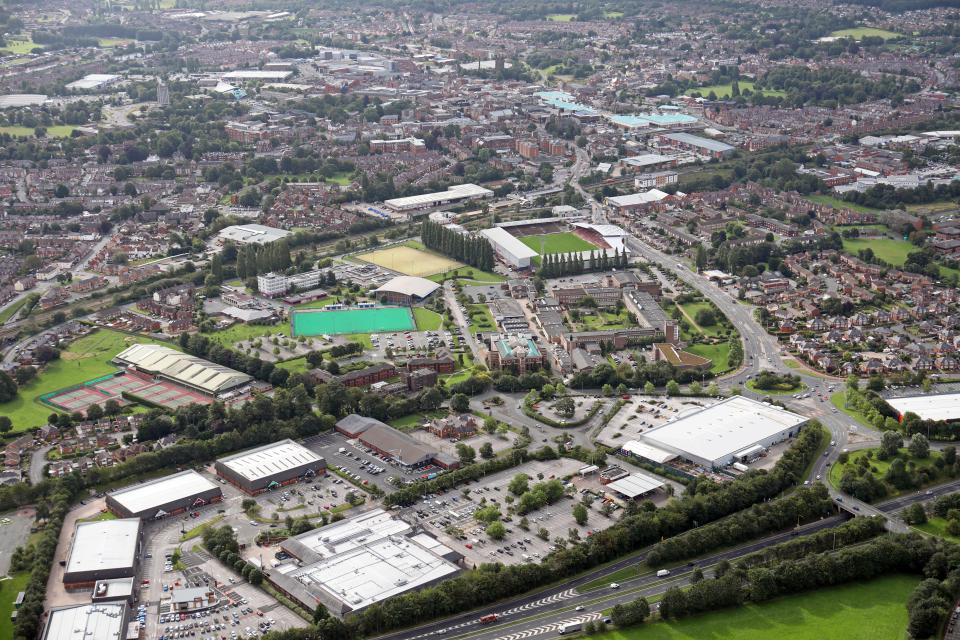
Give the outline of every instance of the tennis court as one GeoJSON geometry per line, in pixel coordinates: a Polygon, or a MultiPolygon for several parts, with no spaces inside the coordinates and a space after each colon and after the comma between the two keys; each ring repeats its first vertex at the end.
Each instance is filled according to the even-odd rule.
{"type": "Polygon", "coordinates": [[[122,406],[130,403],[122,394],[134,399],[142,399],[144,402],[170,409],[175,409],[192,403],[209,404],[212,399],[202,394],[169,382],[154,381],[148,376],[138,373],[126,373],[107,376],[86,382],[80,386],[59,391],[40,398],[47,403],[68,413],[79,412],[84,413],[93,404],[103,405],[107,400],[113,399],[122,406]]]}
{"type": "Polygon", "coordinates": [[[101,405],[111,398],[112,396],[91,386],[84,386],[54,394],[45,399],[48,403],[69,413],[77,412],[85,413],[88,407],[94,404],[101,405]]]}
{"type": "Polygon", "coordinates": [[[348,309],[327,311],[322,309],[307,309],[294,311],[291,318],[291,336],[308,336],[384,332],[411,330],[415,328],[415,322],[410,309],[403,307],[378,307],[366,309],[348,309]]]}
{"type": "Polygon", "coordinates": [[[128,391],[128,396],[136,400],[141,400],[146,404],[158,406],[172,410],[191,404],[210,404],[213,399],[202,394],[169,382],[155,382],[134,391],[128,391]]]}

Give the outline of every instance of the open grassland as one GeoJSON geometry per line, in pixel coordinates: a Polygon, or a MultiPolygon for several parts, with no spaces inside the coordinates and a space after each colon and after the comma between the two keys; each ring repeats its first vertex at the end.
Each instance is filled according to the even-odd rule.
{"type": "Polygon", "coordinates": [[[571,22],[576,18],[576,14],[548,14],[546,17],[547,20],[557,22],[571,22]]]}
{"type": "Polygon", "coordinates": [[[868,239],[856,238],[854,239],[843,239],[843,250],[852,255],[856,256],[860,250],[870,248],[876,257],[894,266],[903,266],[909,253],[920,249],[908,241],[883,238],[874,238],[868,239]]]}
{"type": "Polygon", "coordinates": [[[866,582],[823,589],[813,592],[778,599],[758,605],[749,605],[735,609],[719,611],[674,622],[659,622],[597,635],[600,640],[767,640],[774,638],[782,640],[902,640],[906,638],[907,611],[904,603],[918,583],[918,578],[902,575],[893,575],[866,582]]]}
{"type": "MultiPolygon", "coordinates": [[[[115,355],[131,344],[157,342],[140,336],[134,336],[111,330],[101,329],[75,341],[61,353],[61,358],[47,365],[39,376],[22,387],[14,400],[0,405],[0,414],[11,418],[14,433],[45,425],[48,415],[55,412],[52,407],[43,404],[38,400],[41,395],[79,384],[116,371],[117,367],[109,362],[115,355]]],[[[179,348],[171,344],[171,348],[179,348]]]]}
{"type": "Polygon", "coordinates": [[[839,38],[852,38],[858,41],[866,37],[878,37],[887,40],[894,39],[902,37],[902,34],[883,29],[868,27],[857,27],[834,31],[829,36],[839,38]]]}
{"type": "Polygon", "coordinates": [[[424,277],[446,272],[463,267],[462,263],[435,253],[408,246],[401,245],[358,255],[355,258],[407,275],[424,277]]]}
{"type": "Polygon", "coordinates": [[[569,232],[554,233],[528,236],[519,238],[522,243],[542,255],[553,254],[558,254],[596,250],[596,246],[569,232]]]}
{"type": "MultiPolygon", "coordinates": [[[[66,138],[71,136],[76,127],[68,125],[55,125],[46,128],[46,137],[55,138],[66,138]]],[[[15,137],[35,137],[35,129],[21,126],[0,126],[0,133],[6,133],[15,137]]]]}
{"type": "MultiPolygon", "coordinates": [[[[718,98],[723,99],[731,97],[732,93],[732,83],[726,83],[693,88],[686,91],[686,95],[691,95],[697,93],[704,97],[708,96],[712,91],[718,98]]],[[[756,89],[752,81],[739,80],[738,83],[741,93],[746,89],[753,93],[760,92],[765,96],[776,97],[785,97],[787,93],[781,90],[765,89],[756,89]]]]}
{"type": "Polygon", "coordinates": [[[854,203],[849,202],[829,195],[819,194],[807,196],[807,199],[818,204],[833,206],[835,208],[847,208],[851,210],[863,213],[882,213],[884,210],[877,209],[854,203]]]}
{"type": "Polygon", "coordinates": [[[33,42],[31,36],[21,37],[12,37],[6,40],[5,45],[0,48],[0,53],[19,54],[27,54],[33,52],[34,50],[42,48],[42,46],[33,42]]]}
{"type": "Polygon", "coordinates": [[[725,341],[716,344],[690,344],[685,350],[696,355],[712,360],[711,372],[716,374],[723,372],[729,369],[728,362],[730,347],[729,342],[725,341]]]}

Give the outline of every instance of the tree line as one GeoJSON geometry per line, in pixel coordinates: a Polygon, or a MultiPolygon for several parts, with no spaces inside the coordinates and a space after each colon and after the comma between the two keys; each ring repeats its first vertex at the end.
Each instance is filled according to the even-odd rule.
{"type": "Polygon", "coordinates": [[[487,239],[479,235],[467,236],[430,220],[425,220],[421,225],[421,240],[426,247],[477,268],[486,271],[491,271],[494,266],[494,254],[492,246],[487,239]]]}
{"type": "Polygon", "coordinates": [[[541,278],[552,278],[570,275],[578,275],[586,272],[599,271],[604,272],[613,269],[624,269],[628,267],[628,257],[625,249],[622,253],[616,248],[614,255],[608,256],[607,251],[602,251],[598,257],[595,251],[591,251],[588,258],[584,259],[582,253],[556,254],[548,254],[541,257],[541,264],[538,274],[541,278]]]}
{"type": "Polygon", "coordinates": [[[236,269],[237,275],[241,280],[272,272],[283,272],[292,265],[289,243],[283,239],[264,245],[242,245],[237,249],[236,260],[236,269]]]}

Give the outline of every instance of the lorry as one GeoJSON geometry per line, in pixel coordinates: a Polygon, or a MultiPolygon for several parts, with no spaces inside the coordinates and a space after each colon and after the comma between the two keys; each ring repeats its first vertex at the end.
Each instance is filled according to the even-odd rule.
{"type": "Polygon", "coordinates": [[[479,624],[489,624],[497,621],[498,617],[496,614],[492,613],[483,616],[479,618],[479,624]]]}
{"type": "Polygon", "coordinates": [[[560,634],[574,633],[582,630],[582,621],[574,621],[572,622],[563,623],[557,632],[560,634]]]}
{"type": "Polygon", "coordinates": [[[659,578],[661,578],[669,576],[671,572],[666,569],[662,569],[657,571],[656,576],[659,578]]]}

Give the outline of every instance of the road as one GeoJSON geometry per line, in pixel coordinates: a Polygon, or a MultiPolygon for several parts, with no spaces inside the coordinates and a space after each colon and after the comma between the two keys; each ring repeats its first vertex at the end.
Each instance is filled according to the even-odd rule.
{"type": "Polygon", "coordinates": [[[53,445],[46,445],[38,448],[31,452],[31,456],[29,470],[29,480],[32,485],[38,485],[44,478],[44,470],[47,464],[46,456],[49,451],[53,449],[53,445]]]}
{"type": "Polygon", "coordinates": [[[483,362],[481,351],[478,343],[475,338],[475,335],[470,332],[470,328],[466,317],[461,309],[460,305],[456,298],[456,293],[454,289],[452,280],[447,280],[444,284],[444,299],[447,307],[451,312],[455,322],[462,332],[462,338],[469,347],[476,362],[483,362]]]}

